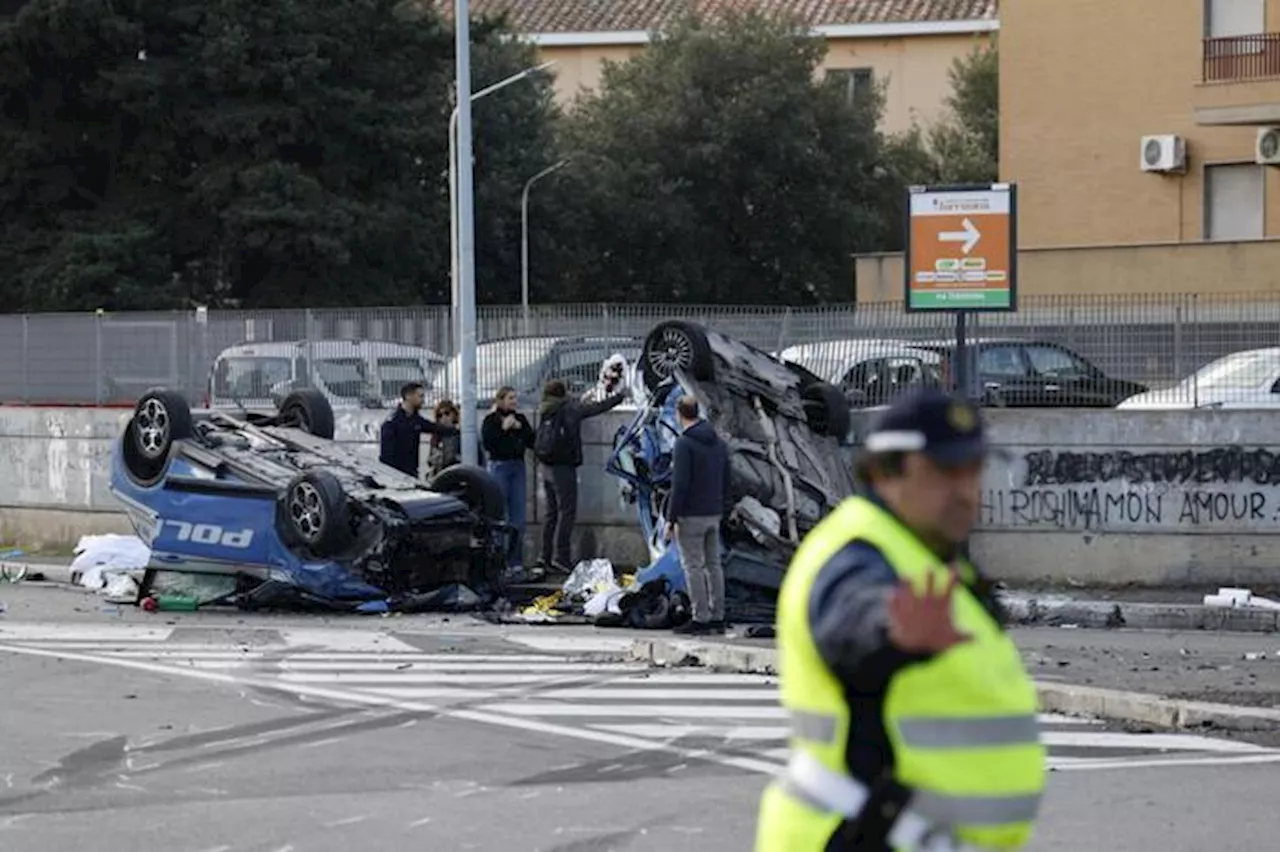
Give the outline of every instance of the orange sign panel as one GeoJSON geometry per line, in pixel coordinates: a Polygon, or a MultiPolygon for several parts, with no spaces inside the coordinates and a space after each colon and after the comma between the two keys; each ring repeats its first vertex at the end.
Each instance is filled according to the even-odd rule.
{"type": "Polygon", "coordinates": [[[1016,306],[1016,208],[1014,187],[1006,183],[979,189],[946,189],[912,188],[909,200],[909,221],[905,257],[905,293],[907,310],[988,311],[1013,310],[1016,306]]]}

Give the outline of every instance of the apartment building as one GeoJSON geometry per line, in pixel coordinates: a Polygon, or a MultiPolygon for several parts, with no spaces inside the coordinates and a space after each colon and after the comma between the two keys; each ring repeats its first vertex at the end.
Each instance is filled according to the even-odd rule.
{"type": "MultiPolygon", "coordinates": [[[[758,9],[796,14],[829,43],[823,73],[841,78],[852,97],[859,88],[879,80],[887,85],[883,129],[893,132],[908,130],[914,122],[927,125],[939,118],[950,90],[948,71],[955,59],[966,55],[998,29],[995,0],[758,0],[758,9]]],[[[506,15],[510,25],[536,46],[543,60],[555,60],[557,94],[564,103],[599,85],[604,62],[626,60],[642,51],[654,32],[675,19],[690,6],[687,0],[612,0],[608,2],[581,2],[577,0],[472,0],[473,15],[506,15]]],[[[693,7],[710,16],[727,9],[743,10],[753,4],[739,0],[700,0],[693,7]]]]}
{"type": "MultiPolygon", "coordinates": [[[[1005,0],[1001,7],[1001,177],[1019,183],[1020,243],[1025,250],[1050,247],[1257,241],[1280,236],[1280,0],[1005,0]]],[[[1210,289],[1245,289],[1248,278],[1267,277],[1255,264],[1225,276],[1206,272],[1210,289]]],[[[1280,255],[1269,262],[1272,276],[1280,255]]]]}

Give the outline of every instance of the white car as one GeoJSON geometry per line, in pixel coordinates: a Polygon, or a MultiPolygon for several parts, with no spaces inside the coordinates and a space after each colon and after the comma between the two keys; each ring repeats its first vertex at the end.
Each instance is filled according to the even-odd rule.
{"type": "Polygon", "coordinates": [[[1173,387],[1138,394],[1123,401],[1116,407],[1120,410],[1184,410],[1202,408],[1261,409],[1280,407],[1280,346],[1232,353],[1209,363],[1173,387]]]}
{"type": "Polygon", "coordinates": [[[399,403],[400,388],[409,381],[427,382],[447,362],[441,354],[420,347],[385,341],[314,340],[241,344],[222,350],[216,357],[210,371],[205,402],[206,408],[244,407],[254,409],[273,409],[293,390],[310,387],[320,390],[333,408],[391,408],[399,403]]]}
{"type": "Polygon", "coordinates": [[[843,339],[791,346],[777,354],[780,359],[801,365],[819,377],[840,389],[856,407],[883,405],[906,388],[921,385],[942,386],[942,356],[937,352],[916,348],[907,340],[843,339]]]}

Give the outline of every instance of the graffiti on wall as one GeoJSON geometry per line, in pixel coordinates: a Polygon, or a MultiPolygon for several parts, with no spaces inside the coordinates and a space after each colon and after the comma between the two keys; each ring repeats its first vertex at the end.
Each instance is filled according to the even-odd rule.
{"type": "Polygon", "coordinates": [[[1102,531],[1197,531],[1280,532],[1280,450],[1239,447],[1216,447],[1203,449],[1151,452],[1116,450],[1074,452],[1043,449],[1027,453],[1009,462],[1008,469],[994,464],[991,479],[1003,484],[984,489],[982,527],[989,529],[1028,529],[1102,531]]]}

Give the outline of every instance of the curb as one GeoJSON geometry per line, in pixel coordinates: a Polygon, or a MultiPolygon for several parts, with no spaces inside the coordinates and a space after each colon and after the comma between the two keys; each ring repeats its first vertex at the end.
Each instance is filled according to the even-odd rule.
{"type": "MultiPolygon", "coordinates": [[[[1157,695],[1077,685],[1036,681],[1042,712],[1143,724],[1168,729],[1220,729],[1240,732],[1280,730],[1280,710],[1173,699],[1157,695]]],[[[644,639],[632,643],[630,659],[664,667],[700,667],[733,672],[776,675],[778,670],[777,649],[688,640],[644,639]]]]}
{"type": "Polygon", "coordinates": [[[1235,609],[1189,605],[1114,602],[1093,600],[1057,600],[1018,596],[1008,596],[1001,599],[1012,623],[1021,626],[1058,626],[1073,625],[1083,628],[1164,630],[1174,631],[1201,630],[1254,633],[1280,632],[1280,611],[1241,608],[1235,609]]]}
{"type": "Polygon", "coordinates": [[[749,647],[717,642],[700,642],[695,640],[641,639],[632,644],[629,655],[631,659],[663,667],[701,667],[738,673],[777,674],[777,650],[772,647],[749,647]]]}

